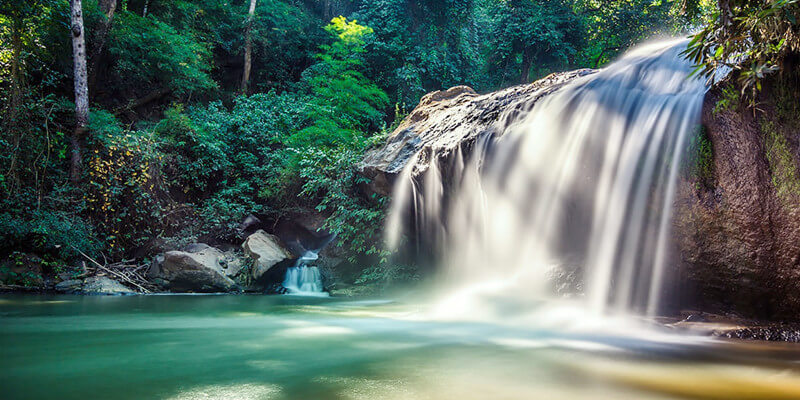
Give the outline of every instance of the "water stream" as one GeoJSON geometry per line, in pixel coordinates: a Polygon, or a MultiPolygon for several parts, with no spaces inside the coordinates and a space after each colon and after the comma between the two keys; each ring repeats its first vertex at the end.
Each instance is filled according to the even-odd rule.
{"type": "Polygon", "coordinates": [[[289,295],[309,296],[326,297],[330,295],[324,290],[321,272],[318,267],[310,265],[311,262],[317,260],[319,250],[314,251],[309,250],[299,257],[293,266],[287,269],[282,286],[287,290],[289,295]]]}

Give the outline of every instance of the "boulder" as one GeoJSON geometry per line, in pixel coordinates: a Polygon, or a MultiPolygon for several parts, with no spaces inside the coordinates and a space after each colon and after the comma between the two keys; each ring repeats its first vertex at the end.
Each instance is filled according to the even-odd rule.
{"type": "Polygon", "coordinates": [[[83,285],[83,281],[79,279],[68,279],[70,280],[65,280],[55,285],[55,291],[59,292],[71,294],[80,293],[83,285]]]}
{"type": "Polygon", "coordinates": [[[244,269],[246,264],[245,263],[240,252],[225,251],[219,261],[226,275],[232,279],[238,276],[244,269]]]}
{"type": "Polygon", "coordinates": [[[221,265],[220,260],[224,260],[224,254],[218,249],[202,244],[196,244],[187,247],[186,251],[169,251],[163,254],[163,262],[156,262],[148,272],[148,278],[153,279],[161,278],[169,282],[169,288],[174,291],[205,292],[225,292],[235,290],[238,286],[226,273],[225,268],[221,265]]]}
{"type": "Polygon", "coordinates": [[[62,293],[92,295],[131,295],[137,293],[116,280],[103,276],[92,276],[84,280],[76,279],[71,279],[63,281],[55,285],[55,290],[62,293]]]}
{"type": "Polygon", "coordinates": [[[254,280],[258,281],[262,280],[271,268],[285,260],[293,258],[293,256],[283,245],[280,240],[275,236],[268,234],[262,230],[258,230],[247,238],[242,245],[245,254],[250,260],[252,266],[251,271],[251,275],[254,280]]]}
{"type": "Polygon", "coordinates": [[[86,279],[83,283],[81,291],[83,294],[94,295],[124,295],[135,294],[135,292],[115,280],[104,276],[94,276],[86,279]]]}

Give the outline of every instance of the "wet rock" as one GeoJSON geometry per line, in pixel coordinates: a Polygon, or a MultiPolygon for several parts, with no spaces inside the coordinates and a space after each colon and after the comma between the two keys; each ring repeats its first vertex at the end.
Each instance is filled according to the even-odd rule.
{"type": "Polygon", "coordinates": [[[284,261],[294,257],[283,245],[280,240],[275,236],[268,234],[262,230],[258,230],[253,234],[248,237],[242,245],[245,254],[249,259],[251,263],[251,275],[254,280],[259,281],[263,280],[271,268],[284,261]]]}
{"type": "Polygon", "coordinates": [[[164,254],[163,261],[157,265],[157,270],[152,266],[147,276],[152,279],[160,278],[168,281],[170,290],[175,291],[204,292],[222,292],[233,291],[237,289],[236,283],[226,275],[225,270],[219,261],[224,258],[224,254],[219,250],[204,244],[197,244],[185,248],[192,251],[169,251],[164,254]]]}
{"type": "Polygon", "coordinates": [[[706,318],[701,314],[690,314],[682,321],[685,322],[709,322],[707,318],[706,318]]]}
{"type": "Polygon", "coordinates": [[[417,107],[401,123],[391,135],[383,147],[368,153],[360,166],[360,172],[371,180],[369,190],[389,196],[395,179],[408,164],[412,162],[415,176],[427,170],[431,160],[446,158],[459,151],[468,151],[477,139],[486,134],[493,134],[492,126],[502,118],[517,118],[522,113],[526,113],[539,98],[556,90],[571,80],[593,73],[593,70],[584,69],[562,73],[555,73],[533,83],[513,87],[482,95],[465,86],[458,86],[445,91],[437,91],[424,96],[417,107]],[[418,152],[422,156],[414,158],[418,152]]]}
{"type": "Polygon", "coordinates": [[[78,279],[72,279],[63,281],[56,284],[54,288],[57,292],[69,294],[100,295],[129,295],[137,293],[126,286],[115,280],[105,276],[92,276],[84,280],[78,279]]]}
{"type": "Polygon", "coordinates": [[[83,280],[77,279],[71,279],[67,280],[57,283],[54,288],[57,292],[72,294],[80,293],[81,289],[83,285],[83,280]]]}
{"type": "Polygon", "coordinates": [[[218,260],[225,273],[227,277],[233,278],[237,277],[245,269],[246,263],[244,259],[240,252],[232,251],[227,251],[223,253],[223,256],[218,260]]]}
{"type": "Polygon", "coordinates": [[[83,283],[81,291],[83,294],[94,295],[122,295],[135,294],[135,292],[117,281],[104,276],[94,276],[86,279],[83,283]]]}
{"type": "Polygon", "coordinates": [[[674,274],[680,275],[681,307],[725,313],[734,312],[745,317],[769,320],[800,320],[800,189],[800,118],[796,112],[790,114],[779,111],[793,105],[798,110],[796,99],[781,98],[778,80],[764,86],[758,104],[762,112],[755,113],[742,105],[738,107],[717,107],[718,101],[724,96],[718,87],[706,96],[702,117],[706,135],[713,151],[710,173],[705,178],[693,175],[683,176],[678,185],[673,222],[675,245],[674,274]]]}
{"type": "Polygon", "coordinates": [[[146,274],[146,277],[150,280],[158,279],[163,276],[161,270],[161,266],[165,259],[163,254],[159,254],[154,257],[151,261],[151,265],[146,274]]]}

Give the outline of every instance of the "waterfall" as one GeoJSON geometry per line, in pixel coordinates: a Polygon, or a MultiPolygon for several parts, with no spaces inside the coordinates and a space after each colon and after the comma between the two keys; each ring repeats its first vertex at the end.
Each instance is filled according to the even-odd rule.
{"type": "Polygon", "coordinates": [[[680,54],[686,47],[685,39],[641,45],[601,71],[577,79],[522,110],[531,110],[520,116],[517,106],[499,118],[494,130],[477,141],[468,156],[459,152],[447,160],[455,165],[439,165],[441,158],[432,157],[427,170],[415,176],[410,167],[399,177],[387,229],[390,240],[398,240],[401,231],[416,231],[417,240],[434,245],[441,258],[443,279],[454,302],[470,302],[469,313],[511,302],[519,306],[554,299],[553,271],[572,271],[579,276],[583,308],[599,315],[614,313],[655,314],[661,305],[670,237],[671,209],[681,157],[688,136],[697,125],[706,87],[703,81],[690,77],[693,65],[680,54]]]}
{"type": "Polygon", "coordinates": [[[318,259],[318,253],[314,251],[306,251],[295,263],[292,267],[287,268],[284,280],[282,286],[287,289],[288,294],[306,296],[328,297],[328,293],[324,291],[322,280],[322,276],[318,267],[309,265],[310,262],[318,259]]]}

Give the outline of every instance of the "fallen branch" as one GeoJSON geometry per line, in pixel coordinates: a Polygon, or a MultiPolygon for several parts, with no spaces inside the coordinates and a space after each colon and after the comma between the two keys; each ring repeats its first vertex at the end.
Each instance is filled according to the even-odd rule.
{"type": "Polygon", "coordinates": [[[111,274],[135,286],[145,293],[150,293],[151,291],[135,282],[123,274],[120,273],[107,268],[92,258],[73,246],[70,246],[94,264],[99,268],[106,272],[111,274]]]}

